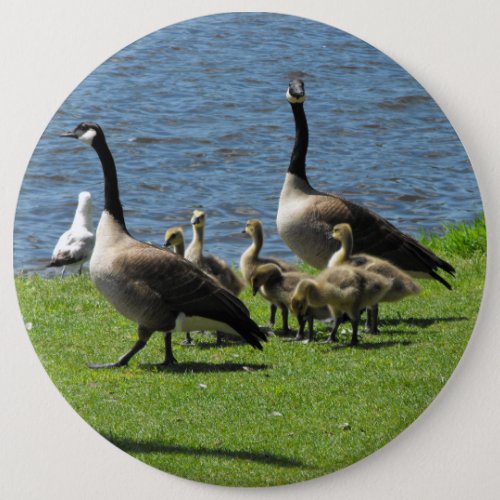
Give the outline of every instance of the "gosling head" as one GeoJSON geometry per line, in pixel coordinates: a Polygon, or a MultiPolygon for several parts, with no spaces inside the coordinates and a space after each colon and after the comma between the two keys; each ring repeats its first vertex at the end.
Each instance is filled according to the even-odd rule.
{"type": "Polygon", "coordinates": [[[205,226],[206,216],[205,212],[196,209],[193,211],[193,215],[191,219],[191,224],[195,227],[203,227],[205,226]]]}
{"type": "Polygon", "coordinates": [[[273,263],[269,263],[258,266],[253,273],[250,280],[252,287],[252,292],[254,296],[256,295],[261,286],[265,285],[272,278],[277,278],[281,275],[281,271],[279,267],[273,263]]]}
{"type": "Polygon", "coordinates": [[[334,226],[331,235],[333,238],[339,241],[343,241],[344,239],[350,235],[352,236],[352,232],[351,227],[348,223],[341,223],[334,226]]]}
{"type": "Polygon", "coordinates": [[[290,307],[293,313],[297,316],[301,316],[305,315],[307,310],[309,306],[308,301],[308,295],[311,284],[311,280],[301,280],[297,285],[293,293],[291,300],[290,307]]]}
{"type": "Polygon", "coordinates": [[[304,82],[299,79],[294,79],[289,82],[289,84],[286,95],[288,102],[292,104],[300,103],[304,102],[306,97],[305,93],[304,82]]]}
{"type": "Polygon", "coordinates": [[[60,134],[61,137],[66,137],[75,138],[93,147],[100,142],[104,141],[104,135],[102,130],[100,126],[94,123],[87,122],[83,122],[77,125],[73,131],[67,132],[60,134]]]}
{"type": "Polygon", "coordinates": [[[169,247],[178,245],[182,244],[184,240],[183,235],[183,231],[181,227],[174,227],[167,230],[165,234],[165,238],[164,247],[168,248],[169,247]]]}
{"type": "Polygon", "coordinates": [[[250,235],[252,237],[258,232],[262,232],[262,224],[259,220],[255,219],[250,219],[252,220],[248,220],[242,233],[250,235]]]}

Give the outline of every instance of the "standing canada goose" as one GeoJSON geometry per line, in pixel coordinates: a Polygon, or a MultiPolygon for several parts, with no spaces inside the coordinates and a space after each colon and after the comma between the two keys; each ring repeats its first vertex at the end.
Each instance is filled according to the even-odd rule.
{"type": "MultiPolygon", "coordinates": [[[[332,231],[333,238],[340,242],[340,249],[335,252],[328,263],[328,268],[346,264],[373,272],[381,275],[391,280],[391,284],[390,288],[384,296],[382,301],[387,302],[398,301],[410,295],[417,294],[421,291],[421,287],[414,282],[410,276],[386,260],[375,257],[365,254],[358,254],[352,255],[353,241],[352,231],[350,225],[345,223],[335,225],[332,231]]],[[[368,315],[366,331],[369,333],[378,333],[378,304],[368,309],[368,315]]]]}
{"type": "MultiPolygon", "coordinates": [[[[252,244],[242,253],[240,260],[240,270],[246,283],[251,285],[251,277],[257,267],[263,264],[270,263],[276,264],[283,272],[297,271],[296,267],[282,260],[271,257],[260,257],[260,252],[263,246],[263,227],[261,221],[255,219],[247,221],[246,225],[242,233],[249,235],[252,239],[252,244]]],[[[272,301],[270,304],[270,315],[269,324],[272,329],[274,326],[277,307],[272,301]]]]}
{"type": "Polygon", "coordinates": [[[251,346],[262,349],[259,339],[266,340],[257,325],[252,321],[244,304],[215,281],[191,263],[167,250],[137,240],[130,235],[126,227],[123,210],[119,195],[116,167],[102,130],[96,123],[81,123],[72,131],[61,135],[76,138],[93,147],[100,159],[104,177],[104,207],[97,230],[95,246],[90,263],[90,275],[95,285],[112,305],[123,315],[138,324],[138,339],[132,348],[114,363],[88,365],[92,368],[117,367],[126,365],[135,354],[142,349],[155,331],[163,331],[165,336],[165,358],[162,365],[166,366],[176,362],[172,351],[171,338],[172,331],[188,331],[201,328],[215,329],[240,334],[251,346]]]}
{"type": "Polygon", "coordinates": [[[296,79],[289,83],[287,98],[292,108],[295,121],[295,141],[288,170],[281,192],[277,217],[277,226],[279,235],[295,254],[311,265],[319,269],[325,269],[331,256],[338,248],[338,242],[330,238],[331,227],[344,221],[351,225],[354,236],[354,253],[364,252],[388,260],[414,277],[433,278],[451,290],[450,284],[435,271],[441,269],[453,276],[455,272],[453,267],[411,237],[402,233],[384,218],[362,206],[344,199],[337,195],[317,191],[310,185],[306,173],[306,157],[308,145],[308,127],[304,108],[305,94],[303,80],[296,79]]]}
{"type": "MultiPolygon", "coordinates": [[[[285,272],[281,270],[279,266],[273,263],[268,263],[257,266],[251,277],[252,291],[254,296],[260,290],[265,299],[277,307],[280,307],[282,313],[284,334],[289,333],[288,320],[288,312],[290,309],[292,295],[298,283],[303,280],[310,277],[305,273],[295,271],[285,272]]],[[[309,341],[313,340],[314,333],[313,326],[314,319],[328,319],[332,316],[328,307],[324,306],[319,308],[314,308],[310,307],[297,316],[299,323],[299,329],[295,340],[302,340],[306,321],[308,322],[309,334],[309,341]]]]}
{"type": "Polygon", "coordinates": [[[61,235],[53,251],[51,260],[47,267],[62,267],[61,277],[63,277],[67,267],[79,269],[78,273],[81,273],[83,264],[90,259],[94,245],[95,239],[92,218],[92,206],[91,193],[84,191],[79,194],[78,203],[73,222],[69,230],[68,230],[61,235]]]}
{"type": "Polygon", "coordinates": [[[344,313],[348,315],[352,326],[352,334],[351,345],[356,345],[358,341],[358,328],[361,310],[366,307],[372,306],[378,303],[387,292],[391,285],[390,280],[380,275],[348,266],[344,265],[323,270],[315,279],[310,278],[300,281],[292,295],[291,308],[296,315],[305,314],[308,307],[321,307],[327,304],[331,309],[335,319],[333,329],[326,342],[336,341],[336,334],[344,313]]]}
{"type": "Polygon", "coordinates": [[[185,257],[194,264],[209,274],[215,277],[220,283],[223,286],[235,295],[238,296],[244,288],[244,284],[242,281],[225,261],[216,256],[210,254],[206,255],[203,254],[204,236],[204,229],[206,221],[206,213],[200,210],[194,210],[191,222],[193,229],[193,238],[185,252],[185,257]]]}

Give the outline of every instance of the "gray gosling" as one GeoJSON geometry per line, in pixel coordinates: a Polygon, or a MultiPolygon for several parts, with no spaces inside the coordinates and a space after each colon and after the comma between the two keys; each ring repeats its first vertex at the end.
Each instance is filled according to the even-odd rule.
{"type": "MultiPolygon", "coordinates": [[[[254,297],[259,290],[264,298],[276,307],[279,307],[282,313],[283,323],[283,331],[285,335],[289,333],[288,317],[288,313],[291,307],[291,303],[292,295],[297,285],[300,281],[310,277],[305,273],[294,271],[284,272],[275,263],[266,263],[258,266],[254,271],[251,277],[252,290],[254,297]]],[[[308,324],[308,342],[314,341],[314,329],[313,324],[315,319],[325,320],[331,318],[332,314],[327,306],[317,308],[309,307],[304,311],[298,314],[299,329],[295,341],[303,340],[306,320],[308,324]]]]}
{"type": "Polygon", "coordinates": [[[155,331],[163,331],[165,342],[165,359],[159,366],[168,366],[177,362],[172,352],[171,337],[172,331],[191,331],[197,329],[216,329],[231,333],[237,333],[253,347],[262,348],[260,340],[267,340],[256,323],[252,321],[245,305],[210,276],[183,258],[163,248],[139,241],[131,236],[126,227],[123,208],[119,196],[118,180],[115,163],[100,125],[82,122],[72,131],[61,135],[79,140],[95,149],[100,160],[104,178],[104,207],[97,230],[94,250],[90,262],[90,276],[95,285],[120,314],[137,323],[138,339],[130,350],[113,363],[89,364],[90,368],[108,368],[125,366],[134,355],[146,346],[149,339],[155,331]]]}
{"type": "MultiPolygon", "coordinates": [[[[251,278],[257,266],[264,264],[272,263],[277,265],[283,272],[297,271],[296,267],[280,259],[272,257],[260,257],[260,252],[263,246],[263,227],[261,221],[256,219],[248,220],[242,233],[249,235],[252,239],[252,243],[242,254],[240,260],[240,270],[246,283],[251,286],[251,278]]],[[[274,328],[277,307],[272,301],[270,304],[270,310],[269,327],[274,328]]]]}
{"type": "MultiPolygon", "coordinates": [[[[184,257],[185,249],[185,243],[183,229],[180,227],[174,227],[168,229],[165,234],[164,248],[168,248],[173,247],[175,254],[181,256],[179,257],[184,257]]],[[[194,342],[189,331],[186,331],[185,335],[185,339],[181,343],[182,345],[189,346],[193,346],[194,342]]]]}
{"type": "Polygon", "coordinates": [[[379,302],[390,288],[391,284],[390,280],[378,274],[344,265],[326,269],[319,274],[316,279],[308,278],[299,282],[292,295],[291,304],[291,310],[297,315],[306,313],[308,307],[316,307],[329,306],[335,319],[332,331],[326,342],[332,342],[337,340],[336,335],[344,313],[348,315],[352,326],[352,333],[351,346],[358,345],[358,328],[361,310],[366,307],[372,306],[379,302]]]}
{"type": "Polygon", "coordinates": [[[241,293],[244,287],[244,283],[224,260],[211,254],[207,255],[203,255],[204,237],[204,230],[206,222],[206,213],[200,210],[194,210],[191,222],[193,229],[193,238],[185,252],[185,257],[204,271],[216,278],[222,286],[237,296],[241,293]]]}
{"type": "MultiPolygon", "coordinates": [[[[381,301],[386,302],[392,302],[401,300],[408,296],[417,294],[421,291],[421,287],[413,281],[411,277],[400,269],[386,260],[382,259],[366,254],[358,254],[352,255],[353,243],[353,237],[351,227],[348,223],[342,223],[334,226],[332,233],[333,238],[340,242],[340,248],[331,257],[328,264],[329,268],[346,264],[360,269],[364,269],[383,276],[391,280],[391,286],[381,301]]],[[[378,304],[367,309],[367,320],[365,332],[375,334],[379,332],[378,325],[378,304]]]]}

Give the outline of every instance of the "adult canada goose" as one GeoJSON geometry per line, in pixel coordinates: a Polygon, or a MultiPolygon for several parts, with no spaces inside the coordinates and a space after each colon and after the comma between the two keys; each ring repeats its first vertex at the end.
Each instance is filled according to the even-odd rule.
{"type": "Polygon", "coordinates": [[[53,251],[50,263],[49,262],[48,267],[62,267],[61,277],[63,277],[67,267],[72,268],[78,268],[81,274],[83,264],[90,259],[94,245],[95,239],[92,217],[92,206],[91,193],[84,191],[79,194],[77,207],[71,227],[61,235],[53,251]]]}
{"type": "MultiPolygon", "coordinates": [[[[373,272],[381,275],[391,280],[391,286],[382,299],[383,302],[389,302],[398,301],[410,295],[418,294],[422,288],[414,282],[410,276],[386,260],[382,259],[366,254],[358,254],[352,255],[353,241],[352,231],[350,225],[345,223],[335,225],[332,231],[332,237],[341,243],[340,249],[335,252],[328,263],[328,267],[333,267],[346,264],[373,272]]],[[[370,333],[378,333],[378,304],[368,309],[368,315],[366,332],[370,333]]]]}
{"type": "MultiPolygon", "coordinates": [[[[242,253],[240,260],[240,270],[246,283],[251,285],[251,277],[257,267],[263,264],[270,263],[276,264],[283,272],[297,271],[296,267],[282,260],[271,257],[260,257],[260,252],[263,246],[263,227],[261,221],[255,219],[247,221],[246,225],[242,233],[249,235],[252,239],[252,244],[242,253]]],[[[275,322],[275,317],[277,308],[275,304],[270,302],[270,316],[269,323],[272,329],[275,322]]]]}
{"type": "MultiPolygon", "coordinates": [[[[281,309],[283,321],[283,330],[286,335],[289,331],[288,322],[288,312],[291,306],[291,301],[292,295],[297,285],[302,280],[310,277],[305,273],[295,271],[285,272],[281,270],[279,266],[273,263],[267,263],[257,266],[251,277],[252,291],[254,296],[260,290],[262,294],[268,301],[281,309]]],[[[310,307],[297,316],[300,326],[295,340],[302,340],[306,321],[308,322],[309,334],[309,341],[313,340],[314,333],[313,326],[314,319],[329,319],[332,315],[327,305],[322,307],[316,308],[310,307]]]]}
{"type": "MultiPolygon", "coordinates": [[[[166,231],[165,236],[164,247],[167,248],[173,246],[175,253],[180,256],[184,258],[185,248],[184,234],[181,227],[173,227],[175,228],[170,228],[166,231]]],[[[182,345],[190,346],[194,345],[193,340],[189,331],[186,331],[185,335],[185,339],[182,341],[182,345]]]]}
{"type": "Polygon", "coordinates": [[[277,227],[280,236],[295,254],[311,265],[319,269],[325,268],[331,256],[338,248],[338,242],[330,238],[331,227],[344,221],[351,225],[354,236],[354,253],[363,252],[386,259],[413,276],[435,279],[451,290],[450,284],[435,271],[441,269],[453,276],[455,271],[453,267],[411,237],[402,233],[384,218],[362,206],[344,199],[337,195],[317,191],[310,185],[306,173],[306,157],[308,145],[308,128],[304,108],[305,94],[303,80],[295,79],[289,83],[287,98],[292,108],[295,121],[295,141],[288,170],[281,192],[277,217],[277,227]]]}
{"type": "Polygon", "coordinates": [[[300,281],[292,295],[291,308],[295,314],[305,314],[308,307],[321,307],[327,304],[331,309],[335,319],[333,329],[326,342],[336,341],[336,334],[344,313],[348,315],[352,326],[352,334],[351,345],[356,345],[358,341],[358,329],[360,313],[363,308],[377,304],[387,292],[391,285],[390,280],[380,275],[350,266],[343,265],[323,270],[315,279],[310,278],[300,281]]]}
{"type": "Polygon", "coordinates": [[[242,281],[225,261],[218,257],[210,254],[206,255],[203,254],[204,236],[204,231],[206,220],[206,213],[200,210],[194,210],[191,222],[193,229],[193,238],[185,252],[185,257],[203,270],[216,278],[220,284],[230,291],[236,296],[240,294],[244,287],[244,283],[242,281]]]}
{"type": "Polygon", "coordinates": [[[132,348],[114,363],[88,365],[92,368],[125,366],[135,354],[142,349],[155,331],[162,331],[165,335],[165,358],[162,365],[166,366],[176,362],[171,345],[171,331],[186,331],[203,328],[239,333],[253,347],[262,348],[259,339],[266,340],[257,325],[250,319],[247,309],[240,300],[191,263],[169,251],[137,240],[130,235],[126,227],[122,205],[120,201],[115,163],[107,144],[102,130],[96,123],[81,123],[72,131],[61,135],[76,138],[93,147],[100,159],[104,177],[104,207],[97,230],[95,246],[90,263],[90,275],[95,285],[113,306],[123,315],[138,324],[138,339],[132,348]]]}

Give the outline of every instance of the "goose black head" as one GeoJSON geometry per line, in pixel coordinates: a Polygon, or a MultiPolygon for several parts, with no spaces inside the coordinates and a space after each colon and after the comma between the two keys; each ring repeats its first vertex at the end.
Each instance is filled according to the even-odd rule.
{"type": "Polygon", "coordinates": [[[300,79],[294,79],[289,82],[289,84],[286,95],[288,101],[292,104],[299,103],[303,103],[306,97],[305,93],[304,82],[300,79]]]}
{"type": "Polygon", "coordinates": [[[94,123],[87,122],[83,122],[77,125],[73,131],[67,132],[60,134],[63,137],[68,137],[75,138],[93,147],[98,140],[104,140],[104,135],[102,130],[100,126],[94,123]]]}

